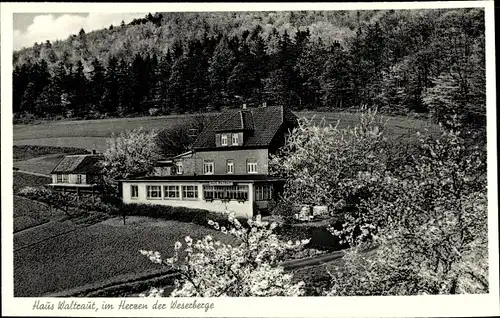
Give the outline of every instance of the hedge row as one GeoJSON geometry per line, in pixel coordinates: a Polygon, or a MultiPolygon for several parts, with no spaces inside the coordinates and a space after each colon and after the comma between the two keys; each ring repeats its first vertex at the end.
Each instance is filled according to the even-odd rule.
{"type": "MultiPolygon", "coordinates": [[[[211,220],[219,223],[220,226],[230,227],[230,224],[226,215],[222,213],[213,212],[201,209],[195,209],[183,207],[177,207],[149,204],[124,204],[115,212],[117,215],[134,216],[141,216],[157,218],[167,220],[172,220],[176,221],[196,224],[204,226],[208,226],[208,221],[211,220]]],[[[247,225],[246,218],[237,218],[243,225],[247,225]]]]}

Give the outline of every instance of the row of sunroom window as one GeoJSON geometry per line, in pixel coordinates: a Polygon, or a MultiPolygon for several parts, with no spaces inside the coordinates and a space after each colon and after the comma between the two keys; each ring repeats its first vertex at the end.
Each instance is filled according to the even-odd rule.
{"type": "MultiPolygon", "coordinates": [[[[68,183],[69,185],[70,181],[69,174],[57,174],[56,177],[56,182],[59,183],[68,183]]],[[[84,183],[84,175],[80,174],[76,174],[75,180],[73,181],[77,184],[81,184],[84,183]]]]}
{"type": "MultiPolygon", "coordinates": [[[[199,200],[199,189],[198,185],[164,185],[163,187],[160,185],[146,185],[146,199],[188,200],[199,200]]],[[[202,185],[203,200],[248,200],[249,185],[244,185],[222,186],[202,185]]],[[[255,185],[255,200],[259,201],[272,199],[272,185],[255,185]]],[[[138,185],[131,185],[131,199],[139,199],[139,189],[138,185]]]]}

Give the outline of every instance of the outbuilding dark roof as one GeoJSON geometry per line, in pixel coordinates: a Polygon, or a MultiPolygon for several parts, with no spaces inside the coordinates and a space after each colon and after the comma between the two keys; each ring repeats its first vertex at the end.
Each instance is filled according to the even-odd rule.
{"type": "Polygon", "coordinates": [[[56,166],[52,171],[51,174],[60,173],[88,174],[101,174],[102,172],[101,162],[103,158],[101,155],[68,155],[63,158],[56,166]]]}
{"type": "Polygon", "coordinates": [[[215,134],[219,132],[228,131],[252,131],[244,142],[243,147],[253,148],[258,147],[268,147],[276,134],[283,123],[288,122],[292,123],[297,121],[297,117],[293,113],[283,106],[269,106],[265,107],[238,109],[230,109],[225,111],[214,117],[204,130],[198,136],[194,144],[194,149],[206,149],[215,148],[215,134]]]}

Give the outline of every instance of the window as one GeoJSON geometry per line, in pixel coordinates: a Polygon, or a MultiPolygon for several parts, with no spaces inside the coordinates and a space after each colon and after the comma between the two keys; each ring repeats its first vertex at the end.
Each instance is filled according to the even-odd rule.
{"type": "Polygon", "coordinates": [[[148,186],[150,185],[146,186],[147,190],[147,198],[150,199],[160,199],[161,197],[161,186],[148,186]]]}
{"type": "Polygon", "coordinates": [[[198,197],[198,186],[182,186],[183,198],[184,199],[197,199],[198,197]]]}
{"type": "Polygon", "coordinates": [[[248,161],[247,164],[247,173],[257,173],[257,162],[255,161],[248,161]]]}
{"type": "Polygon", "coordinates": [[[167,199],[179,199],[180,197],[180,195],[179,186],[164,186],[164,198],[167,199]]]}
{"type": "Polygon", "coordinates": [[[255,191],[256,201],[264,201],[271,200],[272,198],[272,189],[273,191],[272,185],[256,185],[255,187],[255,191]]]}
{"type": "Polygon", "coordinates": [[[238,134],[232,134],[232,145],[238,145],[239,143],[239,138],[238,134]]]}
{"type": "Polygon", "coordinates": [[[224,186],[216,186],[204,185],[203,188],[203,195],[205,200],[209,199],[211,200],[215,199],[222,200],[224,199],[229,200],[248,200],[248,185],[224,186]]]}
{"type": "Polygon", "coordinates": [[[226,171],[229,175],[230,174],[234,173],[234,161],[232,160],[227,160],[227,167],[226,171]]]}
{"type": "Polygon", "coordinates": [[[214,172],[214,163],[213,161],[203,162],[203,170],[204,174],[213,174],[214,172]]]}
{"type": "Polygon", "coordinates": [[[137,190],[139,190],[137,185],[131,185],[131,198],[133,199],[137,199],[139,195],[139,191],[137,190]]]}
{"type": "Polygon", "coordinates": [[[62,177],[62,183],[69,183],[69,175],[67,174],[63,174],[62,177]]]}
{"type": "Polygon", "coordinates": [[[82,175],[80,174],[79,173],[76,177],[76,182],[77,184],[81,184],[82,182],[82,175]]]}
{"type": "Polygon", "coordinates": [[[226,134],[222,134],[224,135],[221,135],[221,145],[223,146],[227,146],[228,144],[228,136],[226,134]]]}
{"type": "Polygon", "coordinates": [[[177,163],[176,161],[176,174],[183,174],[183,163],[182,161],[178,161],[177,163]]]}
{"type": "Polygon", "coordinates": [[[56,177],[56,182],[58,183],[62,183],[62,174],[57,174],[56,177]]]}

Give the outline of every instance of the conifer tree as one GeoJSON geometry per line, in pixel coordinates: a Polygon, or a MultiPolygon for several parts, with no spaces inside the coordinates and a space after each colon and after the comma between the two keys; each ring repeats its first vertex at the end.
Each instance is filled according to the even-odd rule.
{"type": "Polygon", "coordinates": [[[105,88],[105,79],[104,68],[98,59],[95,57],[91,64],[92,68],[93,68],[90,75],[90,80],[89,101],[93,109],[99,112],[103,112],[102,105],[101,101],[104,94],[105,88]]]}
{"type": "Polygon", "coordinates": [[[104,91],[102,100],[103,112],[108,113],[114,114],[117,110],[120,100],[119,96],[120,88],[119,68],[118,61],[113,55],[108,58],[108,65],[106,71],[104,75],[104,91]]]}
{"type": "Polygon", "coordinates": [[[210,102],[213,107],[217,109],[221,106],[229,104],[230,97],[229,94],[229,88],[227,83],[232,71],[236,64],[236,57],[233,51],[229,47],[228,39],[224,36],[216,46],[214,53],[210,61],[209,69],[208,69],[210,81],[210,90],[212,94],[210,102]]]}

